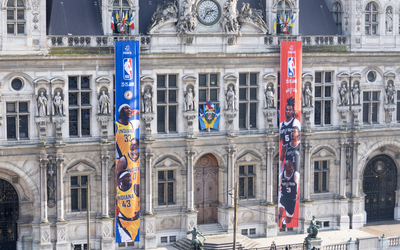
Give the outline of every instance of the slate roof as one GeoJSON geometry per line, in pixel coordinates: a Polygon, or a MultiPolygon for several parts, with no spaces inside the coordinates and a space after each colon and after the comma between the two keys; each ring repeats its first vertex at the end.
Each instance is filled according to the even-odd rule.
{"type": "Polygon", "coordinates": [[[321,0],[300,0],[299,5],[300,12],[299,17],[300,22],[299,25],[299,33],[302,35],[335,35],[339,33],[336,25],[334,21],[331,13],[327,6],[325,1],[321,0]]]}
{"type": "MultiPolygon", "coordinates": [[[[103,35],[100,5],[100,0],[53,0],[51,4],[48,8],[51,8],[51,12],[48,24],[48,35],[66,35],[70,34],[75,35],[103,35]]],[[[48,5],[51,1],[47,1],[48,5]]]]}

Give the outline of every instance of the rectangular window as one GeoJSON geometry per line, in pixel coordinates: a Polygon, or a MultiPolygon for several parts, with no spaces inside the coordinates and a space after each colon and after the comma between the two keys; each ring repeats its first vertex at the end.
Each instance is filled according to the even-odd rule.
{"type": "Polygon", "coordinates": [[[363,94],[363,123],[367,124],[378,123],[379,111],[379,100],[380,92],[378,91],[364,91],[363,94]]]}
{"type": "Polygon", "coordinates": [[[86,211],[87,209],[87,188],[88,176],[71,176],[71,211],[74,212],[86,211]]]}
{"type": "Polygon", "coordinates": [[[175,176],[175,171],[173,170],[167,170],[163,171],[158,171],[158,205],[168,205],[175,204],[174,198],[175,190],[175,181],[176,183],[175,176]]]}
{"type": "MultiPolygon", "coordinates": [[[[218,108],[220,107],[219,104],[219,81],[218,83],[219,75],[217,74],[199,74],[199,96],[198,100],[199,106],[199,110],[204,110],[203,105],[207,103],[206,102],[210,101],[214,104],[217,104],[218,108]]],[[[199,124],[199,128],[200,130],[200,126],[199,124]]]]}
{"type": "Polygon", "coordinates": [[[252,165],[249,165],[245,166],[239,166],[239,198],[241,199],[245,199],[254,198],[254,192],[255,178],[256,176],[254,172],[254,166],[252,165]]]}
{"type": "Polygon", "coordinates": [[[325,161],[314,161],[314,193],[319,193],[328,192],[328,184],[329,170],[328,161],[324,160],[325,161]]]}
{"type": "MultiPolygon", "coordinates": [[[[68,76],[68,100],[69,130],[69,135],[72,137],[79,137],[90,136],[91,114],[91,88],[90,90],[91,76],[68,76]]],[[[63,112],[57,110],[54,112],[63,112]]],[[[62,95],[60,99],[63,99],[62,95]]]]}
{"type": "Polygon", "coordinates": [[[18,101],[16,102],[7,102],[6,107],[7,135],[7,139],[21,140],[22,139],[29,139],[29,103],[27,102],[18,101]]]}
{"type": "Polygon", "coordinates": [[[239,76],[239,129],[257,129],[257,116],[258,94],[258,73],[240,73],[239,76]]]}
{"type": "Polygon", "coordinates": [[[330,125],[331,123],[332,103],[333,99],[332,94],[333,89],[332,76],[332,72],[315,72],[315,91],[314,95],[315,97],[315,101],[314,124],[323,126],[324,125],[330,125]]]}
{"type": "Polygon", "coordinates": [[[248,229],[242,229],[241,232],[242,235],[248,235],[248,229]]]}
{"type": "MultiPolygon", "coordinates": [[[[25,17],[25,7],[23,2],[21,1],[17,1],[23,3],[16,6],[14,4],[11,6],[7,5],[7,34],[12,35],[25,35],[25,24],[26,26],[25,17]]],[[[7,1],[10,2],[14,2],[12,1],[7,1]]]]}
{"type": "Polygon", "coordinates": [[[177,75],[157,75],[157,131],[162,133],[175,132],[177,131],[177,112],[178,106],[177,97],[178,93],[177,80],[177,75]]]}

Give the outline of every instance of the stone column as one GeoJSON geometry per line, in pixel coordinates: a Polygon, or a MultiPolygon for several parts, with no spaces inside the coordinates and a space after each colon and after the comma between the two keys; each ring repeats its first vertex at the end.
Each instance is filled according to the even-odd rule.
{"type": "Polygon", "coordinates": [[[194,183],[193,174],[194,176],[193,156],[195,153],[195,151],[193,150],[188,150],[186,151],[187,159],[187,211],[189,212],[194,211],[194,183]]]}
{"type": "Polygon", "coordinates": [[[48,222],[47,203],[47,173],[46,168],[49,160],[48,159],[46,154],[41,154],[39,159],[40,165],[40,191],[41,211],[41,223],[46,223],[48,222]]]}
{"type": "Polygon", "coordinates": [[[65,221],[64,218],[64,201],[63,182],[63,171],[64,159],[62,154],[56,156],[57,170],[57,221],[61,222],[65,221]]]}
{"type": "Polygon", "coordinates": [[[109,213],[108,215],[109,210],[108,203],[109,205],[108,194],[108,170],[107,172],[108,166],[108,161],[110,157],[108,154],[108,151],[107,151],[103,153],[101,156],[101,169],[102,177],[101,175],[102,181],[101,191],[102,193],[102,218],[109,218],[109,213]]]}
{"type": "Polygon", "coordinates": [[[353,142],[353,157],[352,176],[352,198],[356,198],[359,197],[359,192],[358,187],[359,183],[358,164],[358,146],[361,144],[357,141],[353,142]]]}
{"type": "Polygon", "coordinates": [[[312,146],[311,143],[307,142],[304,145],[305,150],[304,165],[304,180],[302,183],[303,186],[304,184],[304,192],[303,196],[305,201],[310,201],[310,168],[311,156],[310,154],[312,146]]]}
{"type": "Polygon", "coordinates": [[[273,178],[276,177],[274,173],[273,172],[273,155],[275,148],[274,146],[267,146],[267,153],[266,180],[267,185],[266,190],[266,204],[273,204],[273,178]]]}
{"type": "Polygon", "coordinates": [[[146,207],[145,214],[147,215],[151,215],[153,214],[152,209],[153,209],[152,200],[152,179],[151,160],[152,156],[153,158],[153,154],[151,151],[147,151],[144,153],[145,159],[145,165],[146,163],[145,169],[146,169],[145,173],[146,183],[145,182],[146,188],[146,207]]]}
{"type": "Polygon", "coordinates": [[[346,192],[346,151],[347,143],[343,141],[341,142],[340,143],[341,150],[340,157],[340,166],[339,185],[339,194],[340,198],[346,198],[345,192],[346,192]]]}
{"type": "Polygon", "coordinates": [[[228,147],[228,178],[227,182],[228,186],[228,199],[227,201],[228,207],[234,207],[234,188],[235,184],[234,167],[234,161],[236,149],[234,147],[230,147],[229,149],[228,147]]]}

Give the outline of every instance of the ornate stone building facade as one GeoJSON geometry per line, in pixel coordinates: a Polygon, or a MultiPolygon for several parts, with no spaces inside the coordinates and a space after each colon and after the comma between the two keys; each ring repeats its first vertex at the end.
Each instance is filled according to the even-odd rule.
{"type": "Polygon", "coordinates": [[[331,1],[319,2],[300,0],[281,1],[275,0],[181,0],[172,2],[120,0],[110,1],[49,1],[9,0],[2,3],[0,28],[0,209],[11,211],[0,223],[3,242],[13,249],[78,249],[86,244],[87,185],[90,181],[91,244],[94,249],[114,249],[127,247],[152,249],[181,240],[194,225],[218,223],[225,232],[233,232],[233,190],[235,183],[239,182],[238,232],[251,237],[269,237],[288,233],[277,228],[278,131],[280,76],[280,40],[303,40],[303,63],[302,144],[300,226],[292,230],[300,233],[305,231],[312,216],[323,222],[323,230],[358,228],[371,221],[394,219],[400,220],[399,194],[400,135],[400,106],[399,19],[400,1],[331,1]],[[141,239],[139,243],[116,245],[114,237],[115,188],[114,99],[114,66],[113,41],[130,39],[141,41],[141,89],[142,93],[141,128],[141,239]],[[221,107],[220,122],[217,130],[200,130],[199,111],[208,100],[221,107]],[[110,19],[116,12],[134,16],[135,29],[127,26],[126,34],[110,29],[110,19]],[[69,14],[71,9],[81,11],[87,7],[86,22],[69,14]],[[294,22],[287,26],[279,21],[283,17],[294,22]],[[210,4],[213,14],[206,14],[206,4],[210,4]]]}

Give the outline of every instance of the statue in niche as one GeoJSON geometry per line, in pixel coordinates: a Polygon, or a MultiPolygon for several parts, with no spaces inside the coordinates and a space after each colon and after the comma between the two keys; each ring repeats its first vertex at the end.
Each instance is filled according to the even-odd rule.
{"type": "Polygon", "coordinates": [[[386,89],[387,101],[388,104],[394,104],[394,97],[396,93],[394,86],[392,81],[389,81],[386,89]]]}
{"type": "Polygon", "coordinates": [[[360,105],[360,93],[359,84],[357,83],[355,83],[352,90],[353,104],[356,105],[360,105]]]}
{"type": "Polygon", "coordinates": [[[188,87],[186,92],[185,95],[185,101],[184,106],[185,104],[185,111],[195,111],[195,107],[194,96],[193,88],[192,87],[188,87]]]}
{"type": "Polygon", "coordinates": [[[105,92],[103,89],[102,93],[99,98],[99,106],[100,114],[102,114],[106,115],[111,114],[111,105],[109,97],[105,92]]]}
{"type": "Polygon", "coordinates": [[[56,202],[56,188],[55,173],[55,169],[54,162],[52,156],[50,156],[49,158],[48,167],[48,171],[47,169],[48,174],[47,183],[48,206],[50,207],[54,207],[56,202]]]}
{"type": "Polygon", "coordinates": [[[265,93],[266,102],[265,103],[265,108],[275,108],[274,106],[275,102],[274,91],[272,85],[268,85],[266,90],[265,93]]]}
{"type": "Polygon", "coordinates": [[[57,93],[55,97],[53,98],[54,114],[54,115],[58,116],[62,116],[64,115],[63,98],[60,93],[60,91],[57,91],[57,93]]]}
{"type": "Polygon", "coordinates": [[[304,92],[304,107],[313,107],[312,103],[313,101],[313,95],[309,84],[307,84],[305,89],[304,92]]]}
{"type": "Polygon", "coordinates": [[[151,89],[149,88],[147,88],[143,94],[143,113],[151,113],[153,112],[152,101],[152,96],[151,89]]]}
{"type": "Polygon", "coordinates": [[[47,104],[48,99],[47,98],[44,94],[43,90],[38,97],[37,99],[38,115],[39,116],[41,117],[46,116],[48,115],[47,104]]]}
{"type": "Polygon", "coordinates": [[[226,109],[229,110],[235,110],[235,103],[236,95],[232,85],[230,85],[226,93],[226,109]]]}
{"type": "Polygon", "coordinates": [[[346,84],[342,84],[340,90],[339,89],[340,99],[340,106],[347,106],[348,104],[348,92],[346,84]]]}
{"type": "Polygon", "coordinates": [[[388,32],[392,32],[393,28],[393,16],[392,12],[390,8],[388,8],[386,12],[386,18],[385,22],[386,24],[386,31],[388,32]]]}

